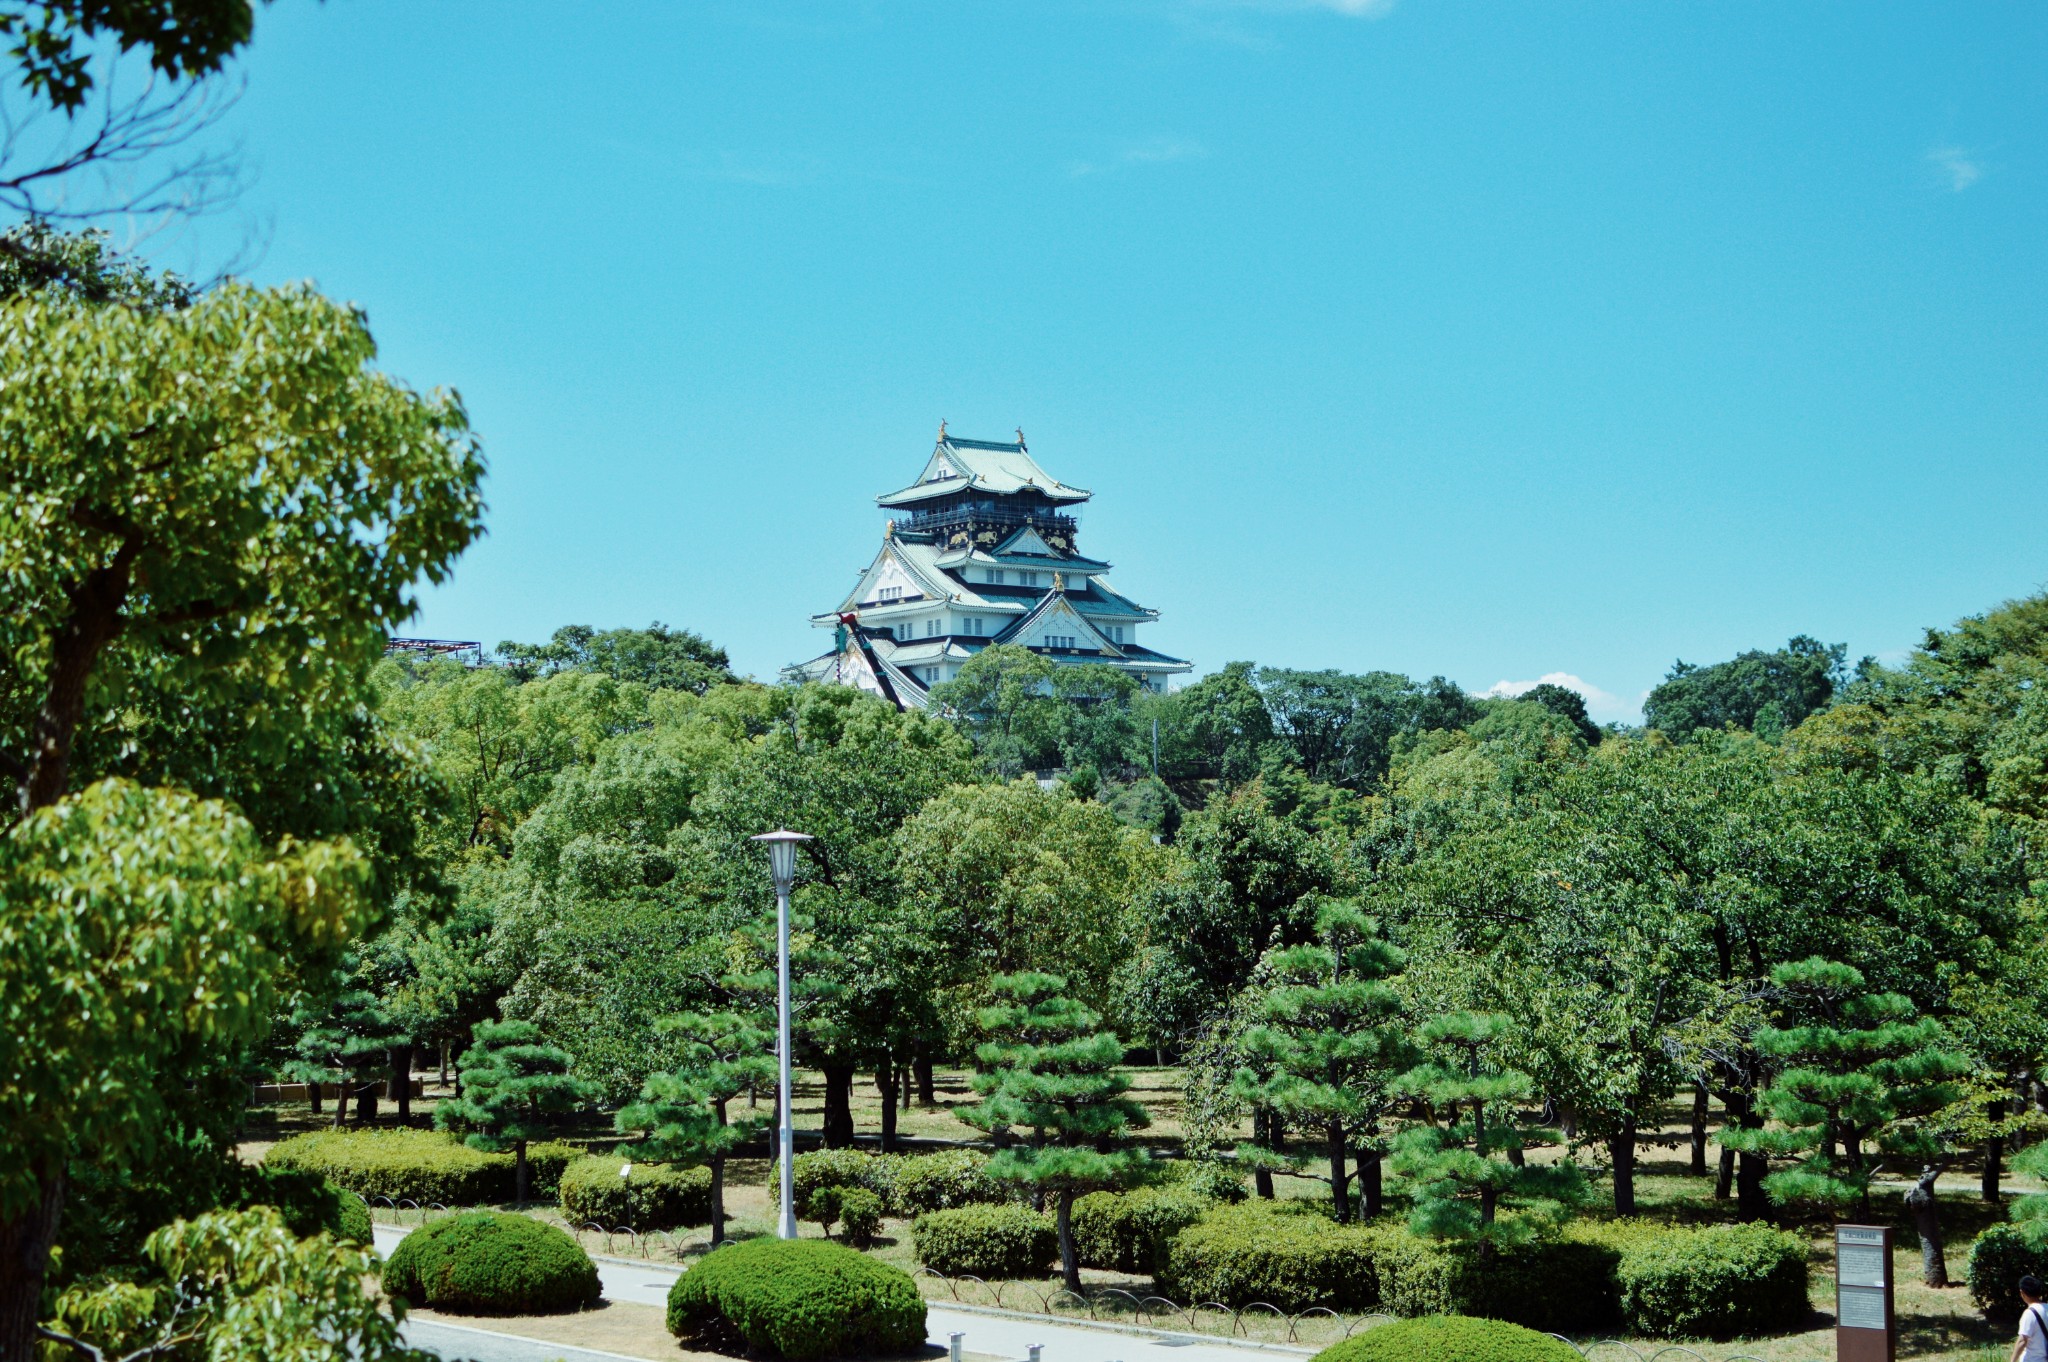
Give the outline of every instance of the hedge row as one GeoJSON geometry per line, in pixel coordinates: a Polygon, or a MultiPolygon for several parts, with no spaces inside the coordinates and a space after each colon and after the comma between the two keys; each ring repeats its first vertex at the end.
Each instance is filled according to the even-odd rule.
{"type": "MultiPolygon", "coordinates": [[[[296,1135],[273,1146],[264,1157],[265,1167],[318,1173],[338,1186],[368,1199],[379,1197],[455,1207],[503,1202],[515,1196],[513,1154],[488,1154],[469,1148],[452,1134],[398,1128],[394,1130],[323,1130],[296,1135]]],[[[541,1199],[553,1199],[568,1163],[583,1156],[583,1150],[564,1143],[547,1142],[528,1145],[529,1194],[541,1199]]]]}
{"type": "Polygon", "coordinates": [[[1050,1217],[1017,1204],[967,1206],[925,1213],[912,1223],[914,1257],[923,1265],[946,1275],[969,1275],[985,1279],[1044,1276],[1058,1253],[1058,1235],[1050,1217]]]}
{"type": "Polygon", "coordinates": [[[1073,1209],[1072,1226],[1078,1257],[1083,1266],[1131,1273],[1158,1274],[1166,1265],[1168,1249],[1175,1235],[1200,1221],[1213,1204],[1180,1184],[1123,1193],[1097,1192],[1076,1199],[1073,1209]]]}
{"type": "Polygon", "coordinates": [[[611,1229],[624,1227],[643,1232],[709,1224],[711,1173],[707,1167],[681,1168],[666,1164],[635,1162],[620,1157],[587,1155],[569,1164],[560,1179],[559,1202],[565,1213],[579,1224],[596,1223],[611,1229]]]}
{"type": "Polygon", "coordinates": [[[1243,1306],[1261,1300],[1293,1313],[1314,1306],[1412,1316],[1466,1314],[1507,1320],[1544,1331],[1567,1332],[1617,1324],[1649,1336],[1724,1338],[1765,1333],[1796,1326],[1809,1314],[1806,1249],[1799,1237],[1758,1225],[1725,1225],[1693,1229],[1627,1224],[1580,1224],[1561,1237],[1518,1246],[1499,1246],[1483,1268],[1473,1245],[1427,1241],[1398,1226],[1339,1226],[1316,1215],[1290,1214],[1256,1203],[1213,1213],[1173,1237],[1159,1279],[1162,1288],[1183,1299],[1243,1306]]]}
{"type": "Polygon", "coordinates": [[[694,1346],[718,1351],[783,1357],[794,1362],[865,1353],[900,1354],[921,1346],[926,1333],[926,1305],[909,1275],[850,1248],[815,1240],[785,1240],[762,1238],[729,1245],[707,1255],[676,1281],[669,1294],[666,1319],[670,1332],[694,1346]]]}
{"type": "MultiPolygon", "coordinates": [[[[906,1218],[962,1206],[1002,1202],[1010,1198],[1010,1188],[986,1176],[987,1155],[975,1150],[957,1149],[922,1155],[883,1155],[852,1149],[826,1149],[797,1154],[794,1163],[794,1193],[797,1206],[809,1205],[812,1194],[823,1187],[861,1186],[881,1197],[886,1213],[906,1218]]],[[[779,1169],[771,1171],[771,1187],[779,1175],[779,1169]]]]}

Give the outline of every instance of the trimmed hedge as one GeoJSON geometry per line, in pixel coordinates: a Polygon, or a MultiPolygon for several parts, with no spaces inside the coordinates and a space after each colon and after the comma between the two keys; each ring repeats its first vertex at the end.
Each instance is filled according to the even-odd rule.
{"type": "Polygon", "coordinates": [[[1729,1224],[1647,1236],[1623,1249],[1617,1271],[1622,1315],[1632,1331],[1655,1337],[1727,1339],[1795,1328],[1810,1314],[1807,1249],[1800,1237],[1759,1224],[1729,1224]]]}
{"type": "MultiPolygon", "coordinates": [[[[794,1204],[800,1207],[810,1205],[813,1193],[821,1189],[855,1186],[868,1188],[887,1200],[889,1175],[888,1159],[855,1148],[814,1150],[796,1155],[794,1162],[794,1204]]],[[[771,1168],[769,1182],[771,1188],[779,1186],[780,1169],[779,1160],[771,1168]]]]}
{"type": "Polygon", "coordinates": [[[843,1241],[855,1248],[866,1248],[872,1244],[882,1225],[884,1206],[881,1198],[866,1188],[854,1187],[837,1189],[839,1200],[837,1219],[843,1241]]]}
{"type": "Polygon", "coordinates": [[[671,1333],[688,1344],[725,1351],[776,1355],[797,1362],[848,1354],[905,1352],[924,1343],[926,1306],[910,1275],[845,1246],[820,1241],[762,1238],[725,1246],[704,1257],[679,1278],[668,1295],[667,1325],[671,1333]]]}
{"type": "Polygon", "coordinates": [[[1132,1273],[1156,1274],[1165,1267],[1168,1248],[1175,1234],[1201,1220],[1210,1206],[1180,1184],[1158,1188],[1142,1188],[1127,1193],[1097,1192],[1078,1198],[1073,1205],[1072,1228],[1079,1260],[1083,1266],[1132,1273]]]}
{"type": "Polygon", "coordinates": [[[406,1235],[385,1262],[382,1275],[383,1290],[410,1305],[461,1313],[516,1315],[572,1310],[597,1301],[601,1296],[597,1269],[585,1251],[565,1231],[523,1215],[475,1210],[435,1221],[406,1235]]]}
{"type": "Polygon", "coordinates": [[[1981,1309],[2003,1317],[2017,1315],[2020,1305],[2017,1293],[2019,1279],[2024,1275],[2048,1276],[2048,1221],[1991,1224],[1973,1243],[1968,1260],[1967,1281],[1972,1298],[1981,1309]]]}
{"type": "Polygon", "coordinates": [[[1162,1185],[1174,1188],[1201,1200],[1225,1204],[1244,1202],[1248,1196],[1243,1169],[1237,1165],[1214,1159],[1164,1159],[1155,1164],[1163,1177],[1162,1185]]]}
{"type": "Polygon", "coordinates": [[[1291,1314],[1317,1305],[1349,1311],[1379,1308],[1378,1245],[1389,1232],[1357,1226],[1341,1226],[1313,1214],[1280,1212],[1273,1203],[1253,1203],[1218,1211],[1173,1235],[1157,1280],[1168,1293],[1190,1303],[1219,1302],[1237,1309],[1261,1300],[1291,1314]]]}
{"type": "MultiPolygon", "coordinates": [[[[366,1198],[383,1197],[451,1207],[498,1203],[515,1196],[513,1154],[488,1154],[470,1148],[453,1134],[411,1129],[366,1130],[322,1130],[295,1135],[273,1146],[265,1155],[264,1166],[318,1173],[342,1188],[366,1198]]],[[[538,1142],[528,1146],[529,1193],[540,1200],[554,1197],[566,1166],[584,1153],[576,1146],[555,1142],[538,1142]]]]}
{"type": "Polygon", "coordinates": [[[709,1224],[711,1174],[709,1168],[634,1162],[614,1156],[586,1156],[570,1164],[560,1179],[559,1201],[563,1210],[580,1223],[598,1223],[609,1229],[628,1227],[640,1232],[709,1224]],[[630,1163],[630,1177],[619,1176],[630,1163]]]}
{"type": "Polygon", "coordinates": [[[325,1231],[336,1238],[362,1244],[372,1242],[372,1224],[367,1206],[361,1199],[312,1171],[257,1165],[238,1168],[239,1189],[235,1204],[240,1206],[265,1205],[276,1208],[290,1233],[303,1239],[325,1231]]]}
{"type": "Polygon", "coordinates": [[[913,1252],[920,1263],[940,1273],[991,1278],[1021,1278],[1046,1274],[1058,1252],[1058,1234],[1050,1218],[1021,1205],[977,1205],[929,1212],[912,1222],[913,1252]]]}
{"type": "Polygon", "coordinates": [[[1012,1197],[1010,1188],[986,1175],[987,1155],[975,1150],[961,1149],[887,1159],[892,1166],[884,1195],[889,1208],[897,1215],[909,1217],[971,1205],[1004,1203],[1012,1197]]]}
{"type": "Polygon", "coordinates": [[[1375,1327],[1320,1352],[1312,1362],[1582,1362],[1575,1348],[1545,1334],[1505,1321],[1452,1315],[1404,1320],[1375,1327]]]}

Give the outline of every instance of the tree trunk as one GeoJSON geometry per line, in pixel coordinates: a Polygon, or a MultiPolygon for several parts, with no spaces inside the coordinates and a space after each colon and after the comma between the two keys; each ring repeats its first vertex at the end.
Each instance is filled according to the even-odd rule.
{"type": "Polygon", "coordinates": [[[1945,1262],[1945,1252],[1934,1187],[1941,1170],[1937,1165],[1924,1168],[1911,1191],[1905,1196],[1905,1203],[1911,1214],[1921,1243],[1924,1285],[1943,1289],[1950,1285],[1945,1262]]]}
{"type": "MultiPolygon", "coordinates": [[[[1273,1135],[1273,1124],[1270,1112],[1262,1108],[1255,1108],[1252,1116],[1253,1134],[1252,1143],[1261,1148],[1270,1148],[1273,1135]]],[[[1271,1171],[1262,1166],[1254,1170],[1255,1193],[1262,1199],[1273,1200],[1275,1195],[1271,1171]]]]}
{"type": "Polygon", "coordinates": [[[374,1124],[378,1111],[377,1083],[373,1080],[358,1081],[355,1096],[356,1118],[358,1124],[374,1124]]]}
{"type": "MultiPolygon", "coordinates": [[[[1995,1205],[2001,1200],[2001,1183],[2004,1140],[2002,1136],[1994,1134],[1986,1140],[1980,1191],[1982,1200],[1995,1205]]],[[[2003,1122],[2007,1114],[2007,1103],[2002,1099],[1987,1104],[1986,1117],[1993,1123],[2003,1122]]]]}
{"type": "Polygon", "coordinates": [[[851,1063],[827,1062],[821,1066],[825,1084],[823,1120],[823,1141],[827,1148],[843,1148],[853,1145],[854,1123],[851,1111],[851,1090],[857,1072],[851,1063]]]}
{"type": "Polygon", "coordinates": [[[1058,1192],[1056,1218],[1064,1284],[1067,1290],[1080,1294],[1082,1285],[1080,1277],[1077,1251],[1073,1235],[1071,1213],[1074,1194],[1071,1189],[1058,1192]]]}
{"type": "Polygon", "coordinates": [[[528,1179],[527,1142],[521,1139],[515,1143],[515,1199],[518,1206],[523,1209],[526,1204],[528,1179]]]}
{"type": "Polygon", "coordinates": [[[0,1223],[0,1362],[31,1362],[37,1355],[37,1327],[50,1253],[56,1238],[66,1188],[62,1172],[48,1169],[39,1177],[36,1201],[20,1215],[0,1223]]]}
{"type": "Polygon", "coordinates": [[[894,1063],[885,1061],[876,1071],[876,1084],[881,1096],[880,1125],[880,1147],[884,1153],[896,1153],[898,1124],[897,1102],[899,1085],[899,1070],[894,1063]]]}
{"type": "Polygon", "coordinates": [[[1732,1193],[1736,1155],[1733,1149],[1724,1147],[1719,1153],[1717,1174],[1714,1195],[1717,1200],[1727,1200],[1732,1193]]]}
{"type": "Polygon", "coordinates": [[[1704,1084],[1696,1086],[1693,1100],[1690,1144],[1691,1148],[1690,1172],[1695,1176],[1705,1176],[1707,1172],[1707,1159],[1709,1096],[1704,1084]]]}
{"type": "Polygon", "coordinates": [[[928,1052],[921,1049],[913,1063],[919,1102],[927,1108],[936,1105],[933,1061],[928,1052]]]}
{"type": "Polygon", "coordinates": [[[439,1086],[445,1090],[449,1083],[450,1041],[443,1039],[440,1044],[439,1051],[439,1086]]]}
{"type": "Polygon", "coordinates": [[[334,1099],[334,1112],[331,1124],[333,1128],[339,1129],[344,1125],[350,1103],[350,1089],[347,1081],[338,1084],[334,1099]]]}
{"type": "Polygon", "coordinates": [[[396,1106],[397,1123],[402,1127],[409,1125],[411,1114],[411,1077],[415,1050],[413,1044],[408,1043],[392,1047],[390,1061],[394,1084],[393,1093],[396,1106]]]}
{"type": "Polygon", "coordinates": [[[1614,1209],[1616,1216],[1633,1216],[1636,1210],[1635,1187],[1636,1147],[1637,1127],[1634,1114],[1624,1116],[1621,1130],[1608,1140],[1612,1163],[1613,1198],[1614,1209]]]}
{"type": "Polygon", "coordinates": [[[1327,1136],[1330,1183],[1334,1216],[1339,1225],[1349,1223],[1351,1216],[1347,1162],[1347,1146],[1342,1122],[1330,1122],[1327,1127],[1327,1136]]]}
{"type": "Polygon", "coordinates": [[[307,1084],[311,1114],[318,1116],[322,1113],[322,1098],[321,1085],[316,1081],[308,1080],[307,1084]]]}
{"type": "Polygon", "coordinates": [[[1518,1143],[1506,1147],[1504,1151],[1507,1160],[1510,1165],[1519,1168],[1525,1166],[1526,1157],[1524,1148],[1518,1143]]]}
{"type": "Polygon", "coordinates": [[[1382,1156],[1377,1152],[1360,1155],[1358,1174],[1361,1191],[1361,1217],[1366,1220],[1374,1219],[1382,1213],[1384,1198],[1382,1156]]]}

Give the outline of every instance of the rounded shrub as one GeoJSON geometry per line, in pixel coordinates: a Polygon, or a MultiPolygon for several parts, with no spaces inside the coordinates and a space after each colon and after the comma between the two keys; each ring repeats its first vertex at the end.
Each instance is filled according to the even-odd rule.
{"type": "MultiPolygon", "coordinates": [[[[820,1149],[799,1154],[795,1157],[793,1179],[795,1204],[800,1207],[810,1204],[813,1193],[821,1189],[855,1186],[865,1187],[887,1197],[889,1159],[855,1149],[820,1149]]],[[[768,1186],[772,1189],[779,1186],[780,1169],[779,1161],[771,1167],[768,1186]]]]}
{"type": "Polygon", "coordinates": [[[1798,1327],[1809,1315],[1807,1245],[1796,1235],[1757,1224],[1726,1224],[1694,1229],[1674,1229],[1634,1240],[1623,1247],[1616,1270],[1623,1318],[1632,1331],[1656,1337],[1725,1338],[1759,1335],[1798,1327]]]}
{"type": "Polygon", "coordinates": [[[1248,1197],[1243,1170],[1236,1165],[1215,1159],[1161,1160],[1159,1166],[1165,1175],[1165,1185],[1173,1187],[1197,1199],[1220,1204],[1242,1203],[1248,1197]]]}
{"type": "Polygon", "coordinates": [[[986,1175],[988,1156],[978,1151],[959,1149],[885,1160],[892,1165],[887,1188],[877,1187],[895,1214],[908,1217],[970,1205],[998,1203],[1009,1199],[1009,1188],[986,1175]]]}
{"type": "MultiPolygon", "coordinates": [[[[264,1167],[316,1173],[365,1198],[385,1197],[395,1201],[462,1206],[501,1202],[515,1195],[513,1154],[488,1154],[470,1148],[457,1137],[443,1132],[406,1129],[324,1130],[295,1135],[273,1146],[265,1155],[264,1167]]],[[[528,1145],[529,1193],[542,1198],[554,1196],[564,1168],[583,1151],[564,1143],[544,1142],[528,1145]]]]}
{"type": "Polygon", "coordinates": [[[1097,1192],[1076,1199],[1071,1223],[1079,1259],[1084,1266],[1130,1273],[1155,1274],[1164,1268],[1168,1246],[1175,1234],[1202,1219],[1208,1206],[1178,1184],[1159,1188],[1143,1188],[1123,1193],[1097,1192]]]}
{"type": "Polygon", "coordinates": [[[372,1239],[371,1217],[363,1200],[313,1171],[259,1165],[238,1167],[237,1206],[267,1205],[276,1209],[289,1232],[302,1238],[325,1232],[339,1239],[368,1244],[372,1239]]]}
{"type": "Polygon", "coordinates": [[[1582,1362],[1578,1351],[1564,1342],[1520,1325],[1496,1320],[1449,1314],[1402,1320],[1368,1329],[1317,1354],[1313,1362],[1582,1362]]]}
{"type": "Polygon", "coordinates": [[[838,1222],[840,1234],[845,1243],[856,1248],[865,1248],[871,1245],[881,1229],[884,1207],[881,1196],[863,1187],[839,1188],[838,1222]]]}
{"type": "Polygon", "coordinates": [[[946,1275],[970,1275],[986,1279],[1031,1277],[1047,1273],[1058,1252],[1057,1232],[1050,1218],[1021,1205],[974,1205],[925,1213],[912,1222],[914,1255],[921,1264],[946,1275]]]}
{"type": "Polygon", "coordinates": [[[544,1313],[580,1308],[601,1298],[598,1271],[586,1252],[563,1230],[522,1215],[485,1211],[460,1213],[431,1223],[408,1234],[386,1260],[381,1277],[385,1292],[410,1304],[458,1313],[509,1315],[544,1313]]]}
{"type": "Polygon", "coordinates": [[[1967,1281],[1971,1296],[1980,1309],[1999,1315],[2017,1314],[2020,1304],[2017,1293],[2019,1279],[2024,1275],[2048,1276],[2048,1221],[1992,1224],[1973,1243],[1968,1260],[1967,1281]]]}
{"type": "Polygon", "coordinates": [[[367,1204],[352,1193],[342,1192],[338,1189],[341,1206],[335,1236],[340,1239],[367,1246],[373,1243],[373,1223],[367,1204]]]}
{"type": "Polygon", "coordinates": [[[706,1255],[678,1279],[667,1298],[668,1330],[688,1345],[716,1350],[779,1356],[797,1362],[849,1354],[906,1352],[924,1343],[926,1306],[909,1274],[847,1247],[822,1241],[762,1238],[729,1245],[706,1255]]]}
{"type": "Polygon", "coordinates": [[[1157,1279],[1168,1293],[1191,1303],[1218,1302],[1237,1309],[1262,1301],[1290,1313],[1316,1306],[1365,1311],[1381,1305],[1375,1249],[1384,1232],[1357,1226],[1341,1226],[1315,1215],[1275,1213],[1260,1202],[1243,1206],[1219,1210],[1173,1235],[1157,1279]]]}
{"type": "Polygon", "coordinates": [[[643,1232],[709,1223],[711,1174],[708,1168],[636,1162],[614,1156],[586,1156],[569,1165],[560,1180],[559,1202],[564,1212],[579,1224],[597,1223],[609,1229],[625,1227],[643,1232]]]}

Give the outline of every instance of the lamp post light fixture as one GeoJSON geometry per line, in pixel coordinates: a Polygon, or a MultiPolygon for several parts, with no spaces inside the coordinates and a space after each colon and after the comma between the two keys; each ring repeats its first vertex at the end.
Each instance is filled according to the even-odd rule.
{"type": "Polygon", "coordinates": [[[808,835],[782,829],[751,838],[766,844],[777,905],[779,1116],[778,1136],[780,1173],[778,1238],[798,1238],[797,1220],[793,1199],[792,1049],[791,1031],[789,894],[794,880],[797,844],[813,839],[808,835]]]}

